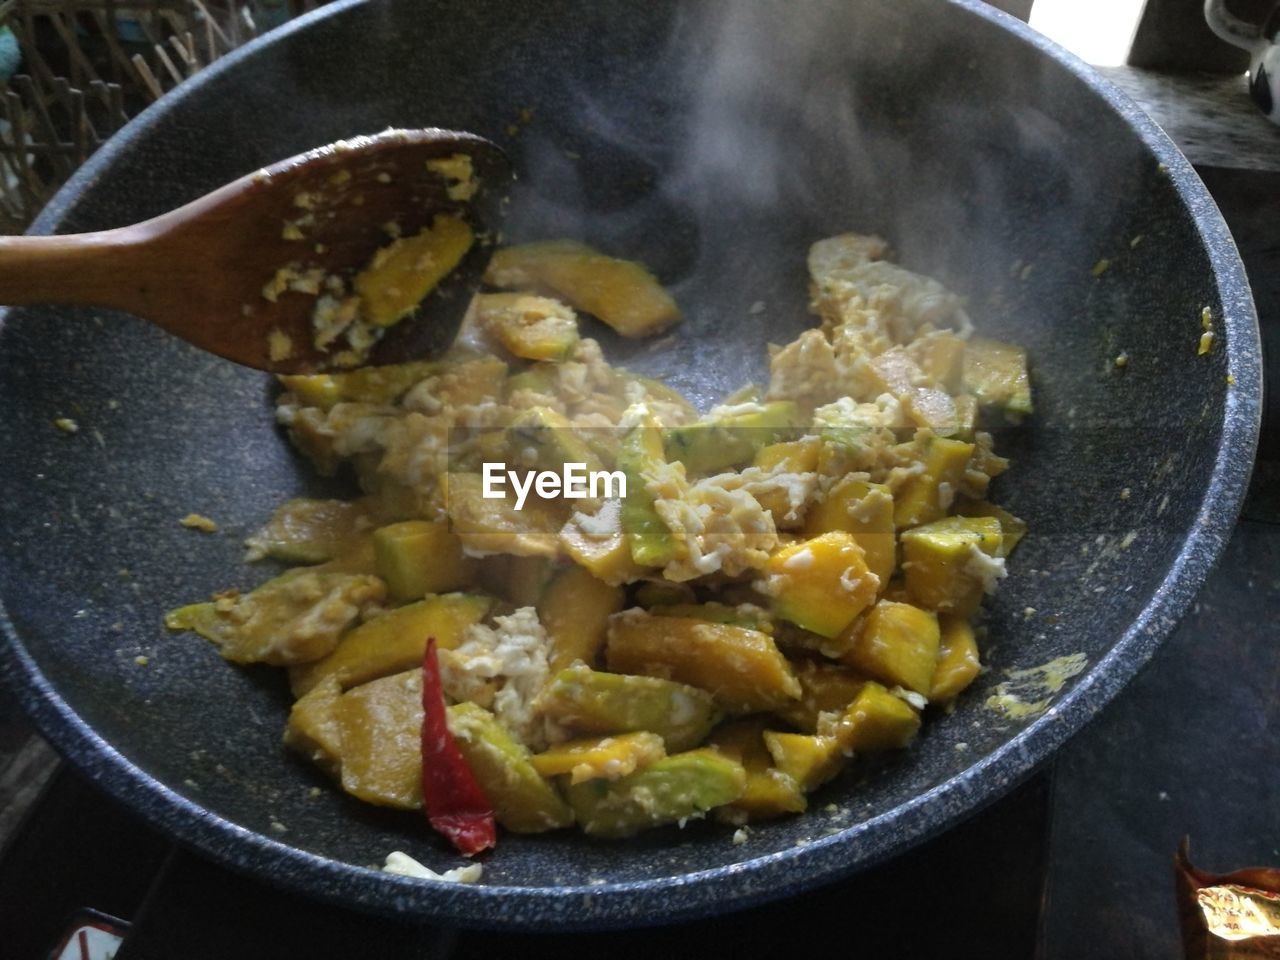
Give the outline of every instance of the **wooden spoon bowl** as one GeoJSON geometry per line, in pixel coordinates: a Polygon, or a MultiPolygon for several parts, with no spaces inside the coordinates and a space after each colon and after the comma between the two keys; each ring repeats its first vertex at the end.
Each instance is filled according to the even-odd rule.
{"type": "Polygon", "coordinates": [[[387,364],[435,353],[451,344],[492,250],[511,171],[503,151],[483,138],[453,130],[391,130],[323,146],[250,174],[167,214],[127,227],[81,235],[0,238],[0,304],[60,303],[97,305],[131,312],[208,351],[244,365],[276,373],[307,373],[351,365],[338,349],[316,347],[313,315],[327,285],[349,281],[397,236],[412,237],[444,213],[468,223],[476,239],[456,267],[426,296],[412,315],[385,330],[361,363],[387,364]],[[476,188],[463,189],[428,163],[459,155],[470,158],[476,188]]]}

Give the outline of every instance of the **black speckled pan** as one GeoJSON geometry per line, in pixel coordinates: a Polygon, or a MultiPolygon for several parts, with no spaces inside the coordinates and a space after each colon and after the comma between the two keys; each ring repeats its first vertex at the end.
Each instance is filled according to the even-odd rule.
{"type": "Polygon", "coordinates": [[[1188,163],[1138,108],[1076,61],[977,0],[715,3],[339,2],[220,61],[129,126],[87,164],[37,222],[36,233],[120,226],[169,209],[251,169],[327,141],[392,125],[468,128],[507,145],[522,175],[508,227],[513,238],[571,235],[649,262],[674,289],[689,318],[672,341],[634,346],[601,337],[613,357],[669,380],[705,404],[764,369],[765,344],[809,326],[803,259],[808,242],[838,230],[879,231],[894,241],[902,261],[964,292],[980,329],[1026,343],[1033,361],[1038,416],[998,440],[1016,462],[997,495],[1032,528],[989,612],[988,671],[952,714],[935,716],[916,747],[878,769],[841,779],[817,794],[808,814],[754,827],[745,845],[713,823],[659,831],[627,843],[593,842],[572,834],[503,838],[477,887],[412,881],[369,868],[399,848],[440,869],[457,863],[417,818],[350,803],[279,745],[288,699],[277,672],[231,668],[205,642],[161,628],[164,609],[266,576],[241,565],[241,542],[285,496],[322,490],[273,426],[268,379],[207,356],[128,316],[56,308],[10,310],[0,329],[0,544],[4,671],[43,731],[87,775],[176,838],[220,862],[338,903],[432,920],[514,928],[581,928],[663,923],[789,895],[890,857],[968,816],[1025,776],[1115,696],[1153,652],[1202,583],[1233,525],[1254,454],[1261,386],[1257,326],[1244,273],[1223,221],[1188,163]],[[1007,671],[1079,652],[1089,664],[1039,715],[1010,721],[983,705],[1007,671]],[[221,531],[205,536],[177,524],[191,510],[216,518],[221,531]],[[1196,354],[1206,307],[1216,335],[1211,352],[1196,354]],[[81,426],[73,436],[53,428],[64,415],[81,426]]]}

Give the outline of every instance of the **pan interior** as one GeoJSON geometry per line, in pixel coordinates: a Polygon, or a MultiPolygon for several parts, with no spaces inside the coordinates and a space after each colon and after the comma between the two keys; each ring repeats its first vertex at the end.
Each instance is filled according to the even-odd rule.
{"type": "MultiPolygon", "coordinates": [[[[1223,312],[1209,257],[1173,182],[1131,127],[1085,82],[1023,40],[962,6],[907,0],[790,4],[613,4],[550,0],[534,3],[357,4],[265,44],[160,106],[106,153],[45,225],[66,232],[122,225],[159,213],[247,171],[321,143],[394,125],[468,128],[507,146],[521,175],[506,233],[514,240],[570,236],[652,265],[689,316],[671,343],[623,343],[593,328],[613,361],[667,380],[704,406],[766,371],[766,346],[809,326],[804,255],[812,240],[843,230],[881,233],[895,244],[899,261],[963,292],[980,331],[1026,344],[1032,358],[1038,415],[1027,425],[1002,431],[996,447],[1015,461],[995,497],[1031,525],[988,615],[987,672],[952,714],[934,717],[916,747],[879,769],[827,786],[806,815],[760,825],[741,847],[714,824],[659,831],[619,846],[573,836],[505,837],[486,867],[486,882],[528,888],[669,878],[776,854],[890,812],[1008,746],[1031,721],[1008,721],[983,705],[1006,670],[1083,652],[1093,672],[1157,592],[1188,535],[1223,434],[1225,351],[1197,357],[1202,308],[1223,312]]],[[[1,598],[19,642],[59,697],[113,748],[163,786],[229,822],[336,862],[365,867],[400,848],[441,869],[455,864],[415,816],[378,811],[347,800],[279,744],[289,698],[277,671],[230,668],[202,640],[164,632],[162,611],[229,586],[251,587],[268,573],[241,565],[242,542],[286,496],[345,492],[314,478],[273,425],[269,379],[199,353],[133,318],[99,311],[46,308],[10,311],[0,331],[1,598]],[[205,537],[176,522],[193,510],[218,520],[220,533],[205,537]],[[75,418],[77,435],[53,429],[56,417],[75,418]]],[[[904,843],[890,817],[851,838],[844,863],[863,864],[904,843]]],[[[978,775],[1015,779],[1029,764],[1015,757],[978,775]]]]}

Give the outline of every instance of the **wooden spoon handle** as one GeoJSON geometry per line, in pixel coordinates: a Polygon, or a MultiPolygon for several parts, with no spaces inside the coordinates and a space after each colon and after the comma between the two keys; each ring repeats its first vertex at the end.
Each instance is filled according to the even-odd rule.
{"type": "Polygon", "coordinates": [[[127,310],[136,305],[148,282],[142,275],[129,282],[142,244],[134,227],[99,232],[58,236],[0,237],[0,304],[11,305],[54,303],[104,306],[127,310]]]}

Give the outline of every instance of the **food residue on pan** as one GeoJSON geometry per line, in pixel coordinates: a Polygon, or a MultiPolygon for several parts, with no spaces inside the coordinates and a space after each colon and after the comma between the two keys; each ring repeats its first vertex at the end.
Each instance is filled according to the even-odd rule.
{"type": "Polygon", "coordinates": [[[479,189],[479,183],[476,178],[472,158],[465,154],[457,153],[445,158],[438,158],[426,161],[426,168],[446,180],[446,192],[450,199],[461,202],[470,201],[479,189]]]}
{"type": "Polygon", "coordinates": [[[312,312],[313,344],[320,352],[333,352],[332,363],[340,367],[355,366],[364,360],[385,331],[412,314],[424,298],[456,268],[477,239],[470,227],[461,217],[438,214],[430,225],[410,237],[402,236],[398,224],[391,224],[391,242],[377,250],[365,268],[349,279],[332,273],[322,277],[323,292],[319,283],[304,289],[290,281],[289,288],[319,295],[312,312]]]}
{"type": "Polygon", "coordinates": [[[195,513],[189,513],[180,519],[179,522],[182,526],[202,532],[207,533],[212,533],[217,532],[218,526],[216,522],[207,516],[195,513]]]}
{"type": "Polygon", "coordinates": [[[387,855],[382,871],[408,877],[469,884],[479,882],[483,873],[483,865],[479,863],[472,863],[465,866],[448,870],[443,873],[436,872],[402,851],[394,851],[387,855]]]}
{"type": "Polygon", "coordinates": [[[1210,307],[1204,306],[1201,312],[1201,320],[1202,332],[1198,341],[1197,354],[1202,356],[1210,352],[1213,346],[1216,334],[1214,330],[1212,313],[1210,307]]]}
{"type": "Polygon", "coordinates": [[[1006,671],[1007,680],[997,685],[993,694],[986,699],[985,706],[1011,719],[1021,719],[1041,713],[1050,706],[1054,697],[1068,681],[1084,671],[1088,661],[1086,655],[1080,652],[1057,658],[1039,666],[1006,671]]]}
{"type": "Polygon", "coordinates": [[[79,432],[80,428],[78,422],[72,418],[64,417],[54,419],[53,423],[56,428],[61,431],[68,434],[74,434],[79,432]]]}
{"type": "Polygon", "coordinates": [[[281,362],[290,358],[294,350],[292,338],[286,333],[277,327],[270,331],[268,337],[268,349],[269,357],[272,362],[281,362]]]}
{"type": "MultiPolygon", "coordinates": [[[[478,239],[461,213],[463,206],[473,200],[481,187],[470,155],[459,153],[425,161],[426,170],[444,182],[444,194],[459,211],[436,214],[432,222],[410,236],[403,236],[402,226],[394,221],[387,224],[388,243],[377,250],[366,264],[355,270],[335,272],[309,259],[294,259],[277,268],[260,290],[262,298],[274,304],[286,293],[298,293],[317,298],[311,312],[312,344],[334,367],[353,367],[361,364],[388,329],[405,319],[458,265],[478,239]]],[[[318,220],[333,216],[340,204],[363,205],[363,194],[348,187],[352,177],[346,169],[331,176],[324,190],[299,190],[291,200],[300,215],[282,222],[281,238],[288,241],[307,241],[318,220]]],[[[272,362],[282,362],[295,356],[297,343],[277,328],[269,333],[268,354],[272,362]]],[[[373,178],[379,184],[391,184],[394,179],[384,171],[373,178]]],[[[328,252],[327,245],[317,243],[312,247],[317,258],[328,252]]]]}

